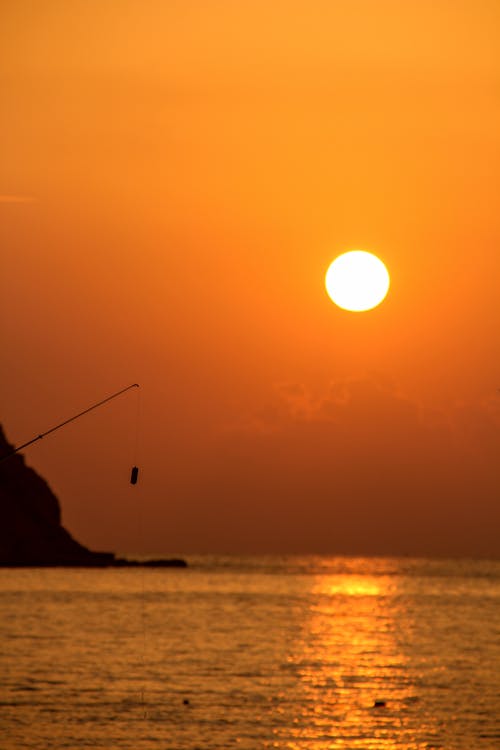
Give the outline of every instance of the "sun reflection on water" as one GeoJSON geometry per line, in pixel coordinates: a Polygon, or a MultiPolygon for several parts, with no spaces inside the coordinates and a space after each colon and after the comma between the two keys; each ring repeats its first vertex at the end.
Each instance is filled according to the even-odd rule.
{"type": "MultiPolygon", "coordinates": [[[[321,575],[314,578],[311,586],[309,614],[303,625],[301,638],[289,660],[289,667],[294,673],[302,692],[300,716],[295,716],[287,728],[276,732],[276,747],[299,748],[306,747],[311,750],[331,750],[337,748],[387,750],[391,748],[407,749],[432,747],[428,742],[417,742],[413,728],[418,696],[408,674],[405,657],[399,648],[396,634],[398,623],[397,585],[394,576],[345,574],[341,575],[321,575]]],[[[433,734],[420,725],[419,737],[433,734]]]]}

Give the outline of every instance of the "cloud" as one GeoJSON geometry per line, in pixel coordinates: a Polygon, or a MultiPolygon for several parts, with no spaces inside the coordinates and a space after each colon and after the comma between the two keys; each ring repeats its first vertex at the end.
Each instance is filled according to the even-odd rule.
{"type": "Polygon", "coordinates": [[[408,397],[391,381],[378,376],[362,378],[349,378],[334,381],[323,391],[315,391],[305,384],[290,382],[277,383],[268,401],[259,408],[225,426],[229,433],[248,433],[255,432],[288,434],[305,430],[336,434],[343,433],[355,433],[360,437],[368,437],[383,426],[382,432],[389,434],[389,427],[402,429],[410,423],[415,427],[426,422],[430,424],[440,423],[446,424],[447,420],[444,414],[424,410],[420,405],[408,397]]]}
{"type": "Polygon", "coordinates": [[[210,456],[210,470],[202,476],[199,492],[210,496],[209,507],[249,538],[249,546],[272,549],[277,545],[292,551],[328,551],[411,554],[500,554],[494,530],[500,527],[500,511],[497,506],[499,414],[495,404],[460,404],[447,411],[429,410],[402,393],[396,384],[379,376],[335,381],[323,392],[315,392],[302,383],[278,383],[265,406],[225,429],[210,456]]]}

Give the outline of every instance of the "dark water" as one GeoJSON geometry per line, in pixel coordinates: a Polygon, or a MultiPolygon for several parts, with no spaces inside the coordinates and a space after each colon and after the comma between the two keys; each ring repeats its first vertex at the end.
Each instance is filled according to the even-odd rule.
{"type": "Polygon", "coordinates": [[[500,562],[327,558],[187,558],[192,566],[186,570],[1,570],[0,750],[65,748],[213,750],[217,748],[402,749],[490,750],[500,748],[500,562]]]}

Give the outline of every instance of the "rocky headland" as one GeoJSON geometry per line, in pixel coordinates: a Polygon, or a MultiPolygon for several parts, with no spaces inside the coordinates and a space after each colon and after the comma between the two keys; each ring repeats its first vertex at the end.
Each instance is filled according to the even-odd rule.
{"type": "Polygon", "coordinates": [[[76,541],[61,523],[61,509],[59,501],[45,480],[34,470],[26,465],[24,458],[19,452],[1,460],[13,451],[0,425],[0,567],[52,567],[57,566],[80,567],[186,567],[186,562],[181,559],[161,559],[142,562],[118,558],[113,552],[95,552],[76,541]]]}

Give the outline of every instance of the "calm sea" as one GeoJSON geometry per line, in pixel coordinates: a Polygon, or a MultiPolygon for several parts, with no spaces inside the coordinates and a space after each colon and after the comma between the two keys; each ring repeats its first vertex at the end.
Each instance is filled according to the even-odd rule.
{"type": "Polygon", "coordinates": [[[1,625],[0,644],[0,750],[79,748],[151,750],[210,750],[231,748],[398,749],[494,750],[500,748],[500,562],[306,557],[217,558],[188,556],[189,569],[43,570],[0,570],[1,625]]]}

